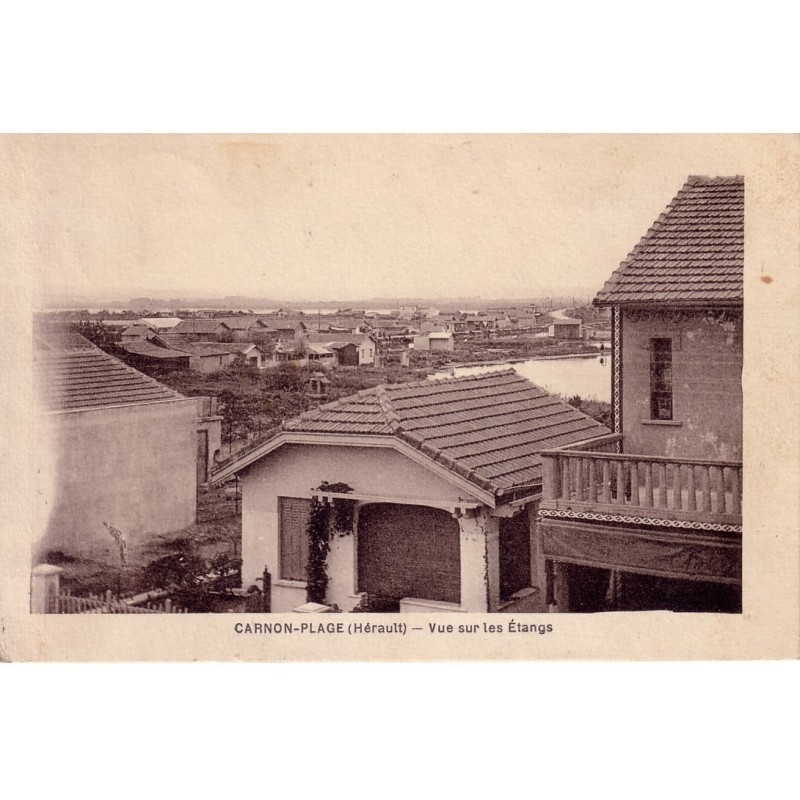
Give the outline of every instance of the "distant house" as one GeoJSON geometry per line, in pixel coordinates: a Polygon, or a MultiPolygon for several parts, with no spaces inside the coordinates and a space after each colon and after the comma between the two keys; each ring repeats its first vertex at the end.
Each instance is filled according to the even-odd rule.
{"type": "Polygon", "coordinates": [[[249,316],[242,315],[238,316],[219,318],[233,333],[233,338],[240,342],[265,343],[277,341],[279,337],[278,330],[264,322],[258,316],[249,316]]]}
{"type": "Polygon", "coordinates": [[[431,333],[432,332],[447,331],[448,327],[446,322],[433,319],[425,319],[420,324],[419,329],[421,334],[431,333]]]}
{"type": "Polygon", "coordinates": [[[462,378],[380,386],[311,411],[284,424],[283,430],[250,450],[221,463],[212,480],[223,481],[238,474],[242,486],[243,586],[250,586],[267,568],[272,576],[272,611],[290,611],[306,602],[309,517],[314,500],[332,505],[331,526],[342,508],[345,528],[330,532],[326,569],[329,580],[325,600],[349,611],[366,595],[402,611],[433,612],[540,611],[545,608],[545,574],[535,534],[536,509],[542,480],[540,450],[561,444],[576,443],[608,432],[606,428],[509,370],[462,378]]]}
{"type": "Polygon", "coordinates": [[[103,523],[107,522],[124,533],[130,548],[137,548],[154,536],[182,529],[195,521],[198,449],[198,419],[197,400],[186,398],[76,336],[64,337],[43,336],[35,338],[34,373],[44,442],[31,450],[38,462],[41,527],[36,532],[36,560],[52,550],[113,565],[120,564],[116,546],[103,523]]]}
{"type": "MultiPolygon", "coordinates": [[[[257,344],[253,343],[240,342],[238,343],[216,343],[215,347],[232,355],[232,361],[241,356],[247,365],[255,369],[263,369],[269,357],[263,348],[257,344]]],[[[195,343],[199,345],[206,343],[195,343]]]]}
{"type": "Polygon", "coordinates": [[[331,342],[325,347],[335,353],[337,366],[359,366],[359,347],[356,343],[348,342],[331,342]]]}
{"type": "Polygon", "coordinates": [[[145,340],[152,336],[157,331],[152,326],[140,323],[138,323],[124,329],[121,334],[121,341],[124,342],[138,341],[145,340]]]}
{"type": "Polygon", "coordinates": [[[369,324],[372,331],[376,338],[381,339],[401,338],[409,335],[409,327],[407,323],[397,319],[377,318],[369,319],[369,324]]]}
{"type": "Polygon", "coordinates": [[[583,337],[582,321],[579,319],[564,318],[555,320],[548,325],[548,336],[552,338],[563,339],[579,339],[583,337]]]}
{"type": "Polygon", "coordinates": [[[468,330],[468,324],[466,319],[466,315],[463,315],[458,312],[441,312],[436,319],[445,324],[446,330],[450,330],[454,332],[463,332],[468,330]]]}
{"type": "Polygon", "coordinates": [[[184,320],[179,324],[173,328],[172,332],[186,337],[189,341],[231,339],[233,338],[233,333],[226,323],[218,319],[206,319],[195,318],[184,320]]]}
{"type": "Polygon", "coordinates": [[[424,335],[414,337],[414,349],[424,351],[439,351],[450,352],[454,350],[454,335],[452,331],[435,331],[424,335]]]}
{"type": "Polygon", "coordinates": [[[337,354],[335,350],[328,346],[312,342],[306,344],[306,355],[309,365],[325,368],[331,368],[337,364],[337,354]]]}
{"type": "Polygon", "coordinates": [[[306,336],[306,343],[321,344],[339,353],[339,364],[349,366],[371,365],[376,363],[378,351],[378,345],[376,340],[373,336],[364,334],[317,334],[311,333],[306,336]],[[343,346],[349,344],[355,346],[357,353],[357,361],[349,354],[354,351],[343,346]]]}
{"type": "Polygon", "coordinates": [[[276,330],[278,341],[295,341],[301,339],[309,329],[311,323],[307,320],[303,320],[286,316],[266,315],[262,315],[258,318],[269,330],[276,330]]]}
{"type": "Polygon", "coordinates": [[[290,363],[303,364],[307,363],[301,350],[296,346],[287,342],[279,341],[276,345],[273,352],[271,362],[266,365],[269,367],[286,363],[290,363]]]}
{"type": "Polygon", "coordinates": [[[131,366],[147,373],[181,371],[191,369],[191,357],[189,353],[167,347],[146,339],[136,339],[121,343],[119,355],[131,366]]]}
{"type": "Polygon", "coordinates": [[[185,353],[190,356],[190,370],[206,373],[213,373],[225,368],[231,364],[236,357],[237,351],[231,349],[227,344],[216,342],[192,341],[180,334],[160,334],[153,342],[175,351],[185,353]]]}

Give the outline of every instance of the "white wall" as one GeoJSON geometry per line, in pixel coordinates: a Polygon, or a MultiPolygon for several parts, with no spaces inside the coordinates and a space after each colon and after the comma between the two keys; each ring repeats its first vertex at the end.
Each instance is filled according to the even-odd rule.
{"type": "Polygon", "coordinates": [[[44,531],[36,531],[39,552],[55,548],[77,556],[106,560],[116,558],[116,546],[102,522],[108,522],[125,533],[130,549],[141,546],[152,536],[178,530],[195,522],[196,510],[197,419],[195,399],[47,415],[44,420],[51,451],[41,456],[54,460],[55,480],[51,496],[36,499],[50,508],[49,521],[44,531]]]}

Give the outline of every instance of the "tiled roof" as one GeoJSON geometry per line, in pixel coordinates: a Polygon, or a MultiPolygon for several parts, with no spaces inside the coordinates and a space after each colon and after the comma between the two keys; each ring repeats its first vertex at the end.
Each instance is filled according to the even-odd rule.
{"type": "Polygon", "coordinates": [[[138,322],[141,324],[149,325],[158,329],[170,329],[174,328],[180,324],[182,320],[176,317],[150,317],[148,318],[141,318],[138,322]]]}
{"type": "Polygon", "coordinates": [[[219,319],[211,319],[200,318],[196,319],[188,319],[184,320],[173,329],[172,333],[185,334],[209,334],[217,332],[222,325],[222,329],[229,329],[227,325],[219,319]]]}
{"type": "Polygon", "coordinates": [[[284,430],[337,435],[385,435],[399,438],[485,490],[500,494],[541,482],[540,451],[573,443],[609,433],[608,429],[511,370],[466,377],[376,387],[306,413],[284,425],[284,430]]]}
{"type": "Polygon", "coordinates": [[[307,342],[311,343],[330,344],[353,344],[360,345],[373,338],[366,334],[349,334],[337,332],[330,333],[313,333],[309,334],[305,337],[307,342]]]}
{"type": "Polygon", "coordinates": [[[145,340],[137,340],[139,341],[124,342],[120,344],[120,348],[133,355],[164,360],[188,359],[191,355],[187,352],[179,351],[174,349],[162,347],[145,340]]]}
{"type": "Polygon", "coordinates": [[[202,347],[207,349],[204,355],[213,350],[229,354],[233,353],[236,354],[244,353],[253,348],[263,350],[258,344],[242,342],[230,343],[202,342],[193,343],[196,348],[202,347]]]}
{"type": "Polygon", "coordinates": [[[188,355],[197,356],[213,356],[226,355],[231,352],[226,346],[215,342],[189,342],[182,334],[168,333],[161,333],[157,338],[165,344],[171,351],[179,351],[188,355]]]}
{"type": "Polygon", "coordinates": [[[34,335],[34,346],[37,351],[46,350],[46,351],[80,349],[97,349],[90,341],[80,334],[62,331],[55,333],[39,333],[34,335]]]}
{"type": "Polygon", "coordinates": [[[312,342],[313,343],[308,343],[307,347],[309,353],[319,355],[333,355],[333,346],[329,347],[321,344],[312,342]]]}
{"type": "Polygon", "coordinates": [[[49,348],[35,352],[34,361],[37,393],[47,411],[62,411],[95,409],[104,407],[181,400],[186,399],[181,395],[86,342],[89,347],[59,346],[48,340],[49,348]]]}
{"type": "Polygon", "coordinates": [[[744,180],[742,176],[728,177],[690,176],[681,190],[607,282],[594,301],[597,305],[649,304],[671,302],[713,303],[724,302],[741,303],[743,299],[744,229],[744,180]]]}
{"type": "Polygon", "coordinates": [[[218,318],[218,321],[222,321],[232,330],[248,330],[253,327],[264,328],[268,327],[266,323],[256,316],[247,316],[241,315],[239,316],[218,318]]]}
{"type": "Polygon", "coordinates": [[[301,325],[307,328],[306,323],[312,324],[312,317],[302,320],[297,318],[283,317],[274,317],[266,315],[260,315],[259,320],[265,325],[275,330],[280,330],[295,329],[301,325]]]}
{"type": "Polygon", "coordinates": [[[152,326],[138,323],[127,328],[122,332],[122,336],[142,336],[142,337],[150,335],[154,333],[154,329],[152,326]]]}

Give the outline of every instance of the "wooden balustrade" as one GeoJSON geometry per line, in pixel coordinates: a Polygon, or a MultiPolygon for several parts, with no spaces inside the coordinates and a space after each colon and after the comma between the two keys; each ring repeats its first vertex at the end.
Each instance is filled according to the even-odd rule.
{"type": "Polygon", "coordinates": [[[543,489],[542,508],[589,510],[657,519],[673,519],[702,522],[709,521],[733,525],[741,525],[741,463],[691,459],[677,459],[569,449],[543,452],[543,489]]]}

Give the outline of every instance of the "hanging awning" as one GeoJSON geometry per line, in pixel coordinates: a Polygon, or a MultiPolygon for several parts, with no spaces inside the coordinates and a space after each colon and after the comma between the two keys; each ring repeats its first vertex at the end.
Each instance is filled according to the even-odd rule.
{"type": "Polygon", "coordinates": [[[680,579],[735,584],[741,584],[741,538],[737,535],[709,533],[697,530],[673,532],[654,531],[642,528],[627,528],[586,524],[567,520],[556,520],[544,518],[540,523],[544,556],[552,561],[680,579]]]}

